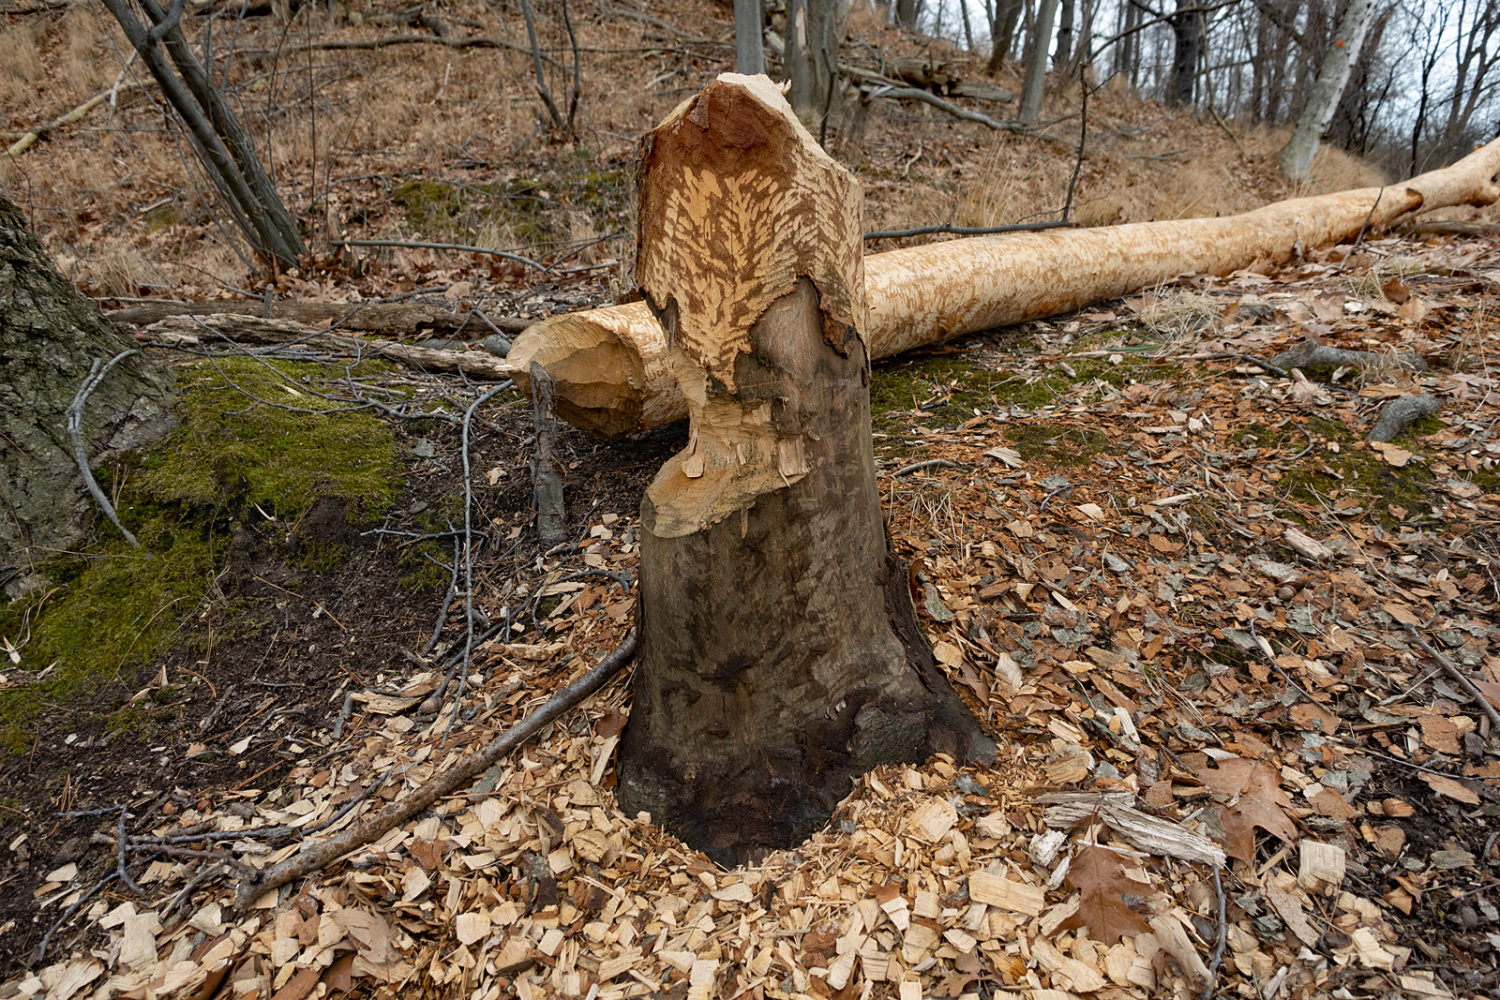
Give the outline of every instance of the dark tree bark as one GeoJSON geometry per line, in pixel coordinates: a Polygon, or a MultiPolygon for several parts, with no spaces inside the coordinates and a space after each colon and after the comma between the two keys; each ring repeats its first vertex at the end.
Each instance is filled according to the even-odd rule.
{"type": "Polygon", "coordinates": [[[824,123],[836,118],[839,80],[836,69],[843,24],[839,0],[790,0],[787,4],[788,31],[785,60],[790,84],[789,99],[797,114],[810,130],[821,136],[824,123]]]}
{"type": "Polygon", "coordinates": [[[1184,106],[1192,104],[1198,70],[1203,56],[1204,38],[1204,21],[1196,0],[1177,0],[1177,10],[1169,20],[1174,36],[1174,54],[1167,94],[1167,104],[1174,106],[1184,106]]]}
{"type": "Polygon", "coordinates": [[[1023,12],[1024,0],[998,0],[995,19],[992,28],[992,50],[986,69],[987,74],[993,75],[998,72],[1009,55],[1012,47],[1015,34],[1023,12]]]}
{"type": "MultiPolygon", "coordinates": [[[[80,539],[92,511],[66,426],[66,413],[95,361],[107,362],[136,345],[116,328],[52,266],[18,208],[0,195],[0,584],[13,594],[25,588],[48,556],[80,539]]],[[[165,432],[171,422],[170,377],[164,368],[138,352],[117,364],[88,398],[81,433],[90,457],[140,446],[165,432]]]]}
{"type": "Polygon", "coordinates": [[[920,7],[919,0],[896,0],[896,22],[902,28],[908,30],[915,30],[920,7]]]}
{"type": "Polygon", "coordinates": [[[666,329],[676,375],[690,404],[690,443],[659,472],[643,500],[640,581],[641,642],[631,716],[620,747],[618,795],[627,812],[643,811],[719,861],[738,862],[799,841],[825,822],[855,776],[880,763],[918,760],[940,750],[964,758],[984,743],[976,724],[937,667],[914,615],[905,570],[889,549],[879,505],[870,428],[858,182],[824,154],[771,84],[759,78],[725,75],[669,117],[642,144],[637,274],[643,292],[666,329]]]}

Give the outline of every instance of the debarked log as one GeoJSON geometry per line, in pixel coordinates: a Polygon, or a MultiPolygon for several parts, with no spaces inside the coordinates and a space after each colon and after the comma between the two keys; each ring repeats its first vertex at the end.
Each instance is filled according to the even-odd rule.
{"type": "MultiPolygon", "coordinates": [[[[954,240],[871,255],[864,259],[865,289],[869,306],[868,343],[872,359],[887,357],[957,336],[1055,315],[1193,273],[1225,274],[1238,269],[1281,264],[1303,250],[1390,228],[1421,210],[1464,204],[1485,205],[1500,199],[1500,139],[1452,165],[1394,185],[1282,201],[1236,216],[1141,223],[1093,229],[1008,234],[954,240]]],[[[665,334],[643,302],[556,316],[531,327],[518,337],[508,359],[520,382],[535,361],[552,374],[560,416],[579,427],[610,438],[627,435],[685,418],[688,409],[669,366],[665,334]]]]}

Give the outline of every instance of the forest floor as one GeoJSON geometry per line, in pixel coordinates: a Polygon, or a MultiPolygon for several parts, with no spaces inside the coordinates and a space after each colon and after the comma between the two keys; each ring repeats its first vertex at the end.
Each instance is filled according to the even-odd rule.
{"type": "MultiPolygon", "coordinates": [[[[569,545],[542,547],[532,529],[532,405],[511,391],[462,418],[487,384],[280,348],[259,362],[157,348],[214,407],[206,440],[220,497],[166,475],[161,457],[108,470],[128,523],[155,527],[160,550],[208,560],[198,587],[114,623],[98,603],[138,577],[72,570],[57,590],[0,616],[0,998],[101,996],[840,997],[1500,996],[1500,758],[1492,706],[1500,697],[1500,250],[1491,237],[1378,235],[1263,273],[1200,278],[876,365],[872,391],[883,500],[896,549],[915,566],[919,611],[940,662],[1000,747],[994,763],[881,768],[858,782],[829,826],[805,844],[727,871],[613,802],[610,759],[630,703],[622,676],[476,784],[244,915],[230,909],[235,882],[411,790],[449,761],[478,749],[618,645],[631,625],[640,492],[685,436],[681,427],[614,444],[563,429],[569,545]],[[1364,440],[1387,401],[1430,392],[1443,406],[1388,445],[1364,440]],[[1277,372],[1269,359],[1307,339],[1373,354],[1364,365],[1277,372]],[[260,453],[246,444],[271,428],[327,450],[260,453]],[[314,494],[256,476],[311,458],[314,494]],[[351,401],[371,424],[327,424],[351,401]],[[86,684],[75,661],[109,662],[86,684]],[[463,691],[443,680],[467,659],[463,691]]],[[[581,19],[585,42],[660,61],[649,88],[586,112],[591,141],[544,146],[526,87],[481,89],[485,78],[526,66],[520,52],[397,48],[308,67],[327,131],[384,85],[390,113],[310,157],[291,142],[310,112],[288,113],[281,171],[320,247],[308,272],[266,277],[240,265],[159,144],[128,138],[153,116],[139,91],[105,130],[43,142],[0,175],[78,284],[112,308],[146,297],[425,301],[498,319],[531,318],[607,301],[623,280],[621,243],[590,243],[629,224],[630,140],[723,65],[713,8],[662,8],[641,21],[581,19]],[[475,242],[537,255],[552,270],[422,248],[339,248],[337,237],[475,242]]],[[[865,141],[841,152],[865,182],[871,226],[1013,222],[1063,201],[1074,160],[1056,147],[895,105],[872,112],[865,141]]],[[[1268,138],[1104,91],[1090,100],[1095,136],[1075,201],[1087,222],[1234,211],[1282,196],[1268,138]]],[[[97,25],[4,14],[53,53],[10,128],[53,119],[109,80],[50,78],[97,25]]],[[[1366,182],[1368,169],[1325,156],[1327,188],[1366,182]]],[[[373,38],[392,29],[328,22],[314,38],[373,38]]],[[[127,563],[103,533],[88,567],[127,563]]],[[[1077,109],[1061,94],[1056,133],[1077,135],[1077,109]]],[[[870,29],[871,47],[935,49],[870,29]]]]}

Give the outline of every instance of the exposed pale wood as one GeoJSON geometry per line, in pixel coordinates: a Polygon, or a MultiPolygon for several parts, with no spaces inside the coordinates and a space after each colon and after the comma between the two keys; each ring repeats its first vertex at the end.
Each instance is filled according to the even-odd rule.
{"type": "Polygon", "coordinates": [[[1340,890],[1344,879],[1346,864],[1346,852],[1336,845],[1309,840],[1302,840],[1299,845],[1299,871],[1297,879],[1299,886],[1310,893],[1331,894],[1340,890]]]}
{"type": "MultiPolygon", "coordinates": [[[[1283,201],[1238,216],[1144,223],[1094,229],[1008,234],[943,242],[867,256],[864,265],[870,325],[864,331],[872,358],[888,357],[947,338],[1062,313],[1192,273],[1224,274],[1237,269],[1283,262],[1302,249],[1332,243],[1404,221],[1415,211],[1461,204],[1488,204],[1500,198],[1500,139],[1456,163],[1396,185],[1283,201]]],[[[639,431],[686,416],[686,405],[666,375],[665,337],[643,302],[557,317],[536,325],[518,337],[509,358],[523,367],[536,360],[554,374],[561,415],[580,427],[611,436],[639,431]]]]}
{"type": "Polygon", "coordinates": [[[879,505],[870,432],[858,182],[824,153],[768,78],[725,74],[671,114],[643,143],[636,275],[670,345],[663,366],[677,381],[690,417],[689,442],[657,473],[642,502],[639,601],[642,641],[632,712],[620,743],[618,796],[626,813],[643,811],[719,861],[734,862],[802,840],[826,820],[854,777],[879,763],[916,760],[941,750],[962,758],[981,742],[976,724],[942,676],[916,623],[905,573],[889,550],[879,505]]]}
{"type": "Polygon", "coordinates": [[[1044,907],[1045,890],[1040,886],[1017,882],[982,872],[976,872],[970,875],[968,884],[969,896],[971,900],[1033,917],[1040,915],[1044,907]]]}

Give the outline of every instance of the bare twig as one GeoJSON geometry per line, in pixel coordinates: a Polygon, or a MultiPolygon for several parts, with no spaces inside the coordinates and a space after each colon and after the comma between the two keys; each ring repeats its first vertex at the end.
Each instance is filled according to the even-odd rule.
{"type": "Polygon", "coordinates": [[[1216,946],[1208,967],[1208,974],[1204,989],[1200,996],[1200,1000],[1209,1000],[1213,996],[1218,974],[1225,953],[1227,940],[1227,901],[1222,882],[1221,869],[1214,867],[1214,885],[1218,902],[1217,929],[1218,929],[1216,946]]]}
{"type": "Polygon", "coordinates": [[[933,234],[945,234],[963,236],[991,235],[1013,232],[1031,232],[1059,228],[1078,228],[1076,223],[1065,221],[1040,222],[984,227],[971,227],[940,224],[896,230],[886,230],[867,232],[862,236],[865,241],[884,239],[896,239],[933,234]]]}
{"type": "Polygon", "coordinates": [[[476,410],[507,385],[494,387],[477,397],[464,413],[461,434],[461,451],[464,491],[464,527],[462,560],[465,583],[464,600],[465,622],[465,640],[459,684],[454,701],[453,716],[449,724],[449,730],[458,718],[466,688],[475,640],[474,627],[472,555],[473,536],[472,521],[473,499],[469,448],[471,423],[476,410]]]}
{"type": "Polygon", "coordinates": [[[1429,643],[1415,625],[1403,622],[1402,624],[1422,650],[1437,663],[1475,699],[1480,707],[1488,716],[1492,726],[1492,735],[1500,735],[1500,713],[1466,674],[1446,656],[1429,643]]]}
{"type": "Polygon", "coordinates": [[[127,815],[127,807],[122,804],[119,808],[119,814],[117,828],[117,844],[116,873],[127,889],[137,895],[144,895],[144,891],[129,875],[127,869],[126,823],[127,815]]]}
{"type": "Polygon", "coordinates": [[[553,696],[549,701],[477,752],[465,755],[453,766],[430,779],[411,794],[358,821],[344,831],[261,873],[257,879],[241,882],[234,904],[241,912],[259,896],[322,868],[373,840],[474,779],[505,754],[529,741],[554,721],[592,695],[634,658],[637,646],[637,632],[633,629],[617,648],[603,658],[600,663],[553,696]]]}
{"type": "Polygon", "coordinates": [[[118,354],[101,368],[101,363],[97,358],[93,363],[90,374],[82,384],[66,411],[66,427],[73,445],[74,455],[88,490],[107,517],[133,547],[140,548],[139,543],[133,534],[123,526],[112,505],[99,486],[91,471],[81,431],[84,407],[90,394],[94,391],[113,367],[126,357],[140,353],[138,349],[132,348],[118,354]]]}
{"type": "Polygon", "coordinates": [[[933,468],[956,468],[957,466],[954,462],[943,459],[934,459],[916,462],[903,467],[890,474],[895,478],[926,469],[933,468]]]}

